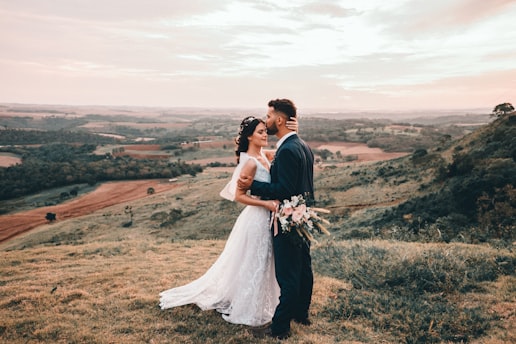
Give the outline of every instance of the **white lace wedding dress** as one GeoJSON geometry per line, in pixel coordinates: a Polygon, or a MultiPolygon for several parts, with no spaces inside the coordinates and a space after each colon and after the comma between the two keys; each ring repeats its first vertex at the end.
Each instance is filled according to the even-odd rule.
{"type": "MultiPolygon", "coordinates": [[[[246,206],[237,218],[223,251],[215,262],[203,276],[186,285],[167,290],[160,293],[160,308],[165,309],[188,304],[195,304],[203,310],[214,309],[223,314],[223,318],[230,323],[257,326],[265,324],[271,320],[279,300],[280,290],[275,278],[271,232],[270,227],[270,214],[268,210],[262,207],[252,206],[246,206]]],[[[232,179],[220,194],[224,197],[233,200],[237,180],[243,165],[248,159],[254,159],[257,164],[257,169],[254,179],[261,181],[270,182],[270,176],[268,170],[256,159],[241,152],[240,163],[234,171],[232,179]]]]}

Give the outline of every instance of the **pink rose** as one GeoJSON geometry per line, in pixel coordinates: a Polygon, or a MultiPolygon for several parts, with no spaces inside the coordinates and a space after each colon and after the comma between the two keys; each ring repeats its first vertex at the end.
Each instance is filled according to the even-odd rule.
{"type": "Polygon", "coordinates": [[[305,204],[301,204],[294,210],[292,215],[292,219],[294,222],[299,223],[304,216],[305,211],[306,213],[306,208],[305,204]]]}
{"type": "Polygon", "coordinates": [[[282,208],[282,215],[286,216],[286,217],[290,216],[293,212],[293,208],[289,206],[282,208]]]}

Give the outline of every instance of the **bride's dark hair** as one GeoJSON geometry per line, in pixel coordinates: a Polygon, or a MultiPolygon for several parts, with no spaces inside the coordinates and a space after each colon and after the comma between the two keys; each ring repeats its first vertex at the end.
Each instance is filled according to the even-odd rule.
{"type": "Polygon", "coordinates": [[[241,151],[242,152],[247,152],[249,145],[249,141],[248,137],[253,134],[258,124],[261,123],[265,124],[266,123],[262,120],[253,116],[249,116],[244,118],[241,123],[239,129],[238,135],[235,139],[235,143],[237,144],[237,148],[235,151],[237,158],[237,164],[239,161],[241,151]]]}

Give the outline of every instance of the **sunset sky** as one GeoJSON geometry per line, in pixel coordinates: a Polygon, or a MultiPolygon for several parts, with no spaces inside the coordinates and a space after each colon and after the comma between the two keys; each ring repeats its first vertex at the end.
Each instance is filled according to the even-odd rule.
{"type": "Polygon", "coordinates": [[[286,97],[294,100],[299,108],[352,111],[363,110],[385,110],[491,108],[502,102],[516,103],[516,0],[350,0],[344,1],[288,0],[102,0],[0,0],[0,103],[8,103],[233,108],[263,108],[269,99],[286,97]]]}

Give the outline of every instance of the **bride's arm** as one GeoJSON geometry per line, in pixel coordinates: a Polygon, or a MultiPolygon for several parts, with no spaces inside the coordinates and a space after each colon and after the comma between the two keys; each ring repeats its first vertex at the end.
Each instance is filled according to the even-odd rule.
{"type": "MultiPolygon", "coordinates": [[[[241,203],[246,205],[261,206],[266,208],[271,211],[275,211],[277,206],[279,203],[278,201],[270,200],[262,200],[258,198],[253,197],[247,194],[246,190],[242,190],[237,187],[235,195],[235,200],[241,203]]],[[[257,168],[256,162],[253,159],[249,159],[242,168],[240,175],[249,176],[254,176],[256,172],[257,168]]]]}
{"type": "Polygon", "coordinates": [[[268,150],[263,149],[262,151],[265,155],[268,161],[271,162],[274,158],[274,157],[276,150],[270,149],[266,149],[268,150]]]}
{"type": "Polygon", "coordinates": [[[299,133],[299,127],[297,117],[291,117],[286,123],[286,127],[291,130],[297,132],[295,133],[299,133]]]}

